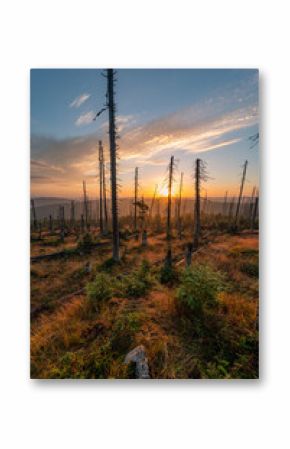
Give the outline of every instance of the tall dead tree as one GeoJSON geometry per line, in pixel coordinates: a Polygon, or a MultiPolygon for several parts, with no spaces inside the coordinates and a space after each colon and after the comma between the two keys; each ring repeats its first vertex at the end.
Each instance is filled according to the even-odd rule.
{"type": "Polygon", "coordinates": [[[86,187],[86,181],[83,181],[83,193],[84,211],[84,219],[86,231],[88,231],[89,226],[88,219],[88,212],[89,214],[88,207],[88,203],[86,187]]]}
{"type": "Polygon", "coordinates": [[[251,221],[253,211],[255,200],[256,187],[254,186],[252,191],[249,207],[249,220],[251,221]]]}
{"type": "Polygon", "coordinates": [[[171,156],[169,167],[168,182],[168,195],[167,210],[167,227],[166,234],[167,240],[171,240],[171,216],[172,196],[172,192],[173,176],[174,160],[174,156],[171,156]]]}
{"type": "MultiPolygon", "coordinates": [[[[188,251],[195,251],[198,249],[200,237],[201,229],[201,206],[200,197],[201,185],[201,181],[207,181],[208,177],[206,169],[206,164],[202,159],[197,158],[195,162],[194,176],[195,192],[194,215],[194,224],[193,241],[192,245],[188,245],[188,251]]],[[[186,258],[190,261],[190,256],[186,258]]]]}
{"type": "Polygon", "coordinates": [[[251,220],[251,230],[253,230],[255,226],[257,214],[258,212],[259,199],[258,194],[255,199],[254,205],[253,212],[251,220]]]}
{"type": "Polygon", "coordinates": [[[33,228],[34,231],[38,230],[37,229],[37,220],[35,204],[34,199],[31,199],[32,218],[33,228]]]}
{"type": "Polygon", "coordinates": [[[243,170],[241,182],[240,186],[240,190],[237,204],[235,216],[234,221],[234,229],[237,229],[238,224],[239,220],[239,216],[241,203],[246,176],[248,161],[246,160],[243,166],[243,170]]]}
{"type": "Polygon", "coordinates": [[[184,174],[182,171],[180,176],[179,195],[178,202],[177,215],[178,227],[179,237],[181,240],[182,234],[181,236],[182,232],[181,213],[182,197],[183,182],[183,178],[184,174]]]}
{"type": "Polygon", "coordinates": [[[108,231],[108,215],[107,204],[106,185],[106,168],[104,155],[103,148],[102,146],[102,154],[103,168],[102,172],[103,176],[103,194],[104,212],[104,230],[106,234],[108,231]]]}
{"type": "Polygon", "coordinates": [[[195,182],[195,199],[194,220],[194,231],[193,246],[195,250],[198,248],[199,241],[200,235],[200,227],[201,229],[200,220],[200,193],[201,171],[201,161],[198,157],[195,162],[195,172],[194,176],[195,182]]]}
{"type": "Polygon", "coordinates": [[[137,234],[137,211],[138,193],[138,167],[136,167],[135,170],[135,176],[134,183],[135,181],[134,190],[134,233],[137,234]]]}
{"type": "Polygon", "coordinates": [[[112,226],[113,248],[113,258],[117,263],[120,259],[119,252],[119,229],[118,214],[117,191],[117,173],[116,156],[117,158],[116,133],[115,114],[116,108],[114,98],[114,92],[115,74],[116,72],[112,69],[107,69],[107,105],[109,112],[109,130],[110,152],[111,183],[111,196],[112,218],[112,226]]]}
{"type": "Polygon", "coordinates": [[[99,218],[100,232],[102,235],[104,231],[103,222],[103,153],[102,142],[103,141],[99,140],[99,151],[98,155],[99,161],[99,218]]]}

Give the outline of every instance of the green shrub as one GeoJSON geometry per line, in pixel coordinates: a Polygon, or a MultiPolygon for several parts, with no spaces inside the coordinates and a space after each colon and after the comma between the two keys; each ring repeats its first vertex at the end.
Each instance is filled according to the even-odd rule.
{"type": "Polygon", "coordinates": [[[177,291],[177,298],[182,304],[186,306],[192,311],[197,314],[201,314],[206,307],[214,307],[217,303],[217,298],[218,294],[224,287],[222,277],[220,273],[212,270],[211,268],[205,265],[194,265],[184,271],[181,277],[180,286],[177,291]]]}
{"type": "Polygon", "coordinates": [[[148,261],[144,260],[141,265],[139,269],[123,279],[123,292],[125,296],[136,298],[146,295],[152,284],[152,280],[150,272],[150,266],[148,261]]]}
{"type": "Polygon", "coordinates": [[[113,295],[112,281],[111,277],[104,273],[100,273],[96,275],[96,276],[94,281],[87,284],[86,289],[87,298],[90,304],[97,308],[100,303],[109,300],[113,295]]]}

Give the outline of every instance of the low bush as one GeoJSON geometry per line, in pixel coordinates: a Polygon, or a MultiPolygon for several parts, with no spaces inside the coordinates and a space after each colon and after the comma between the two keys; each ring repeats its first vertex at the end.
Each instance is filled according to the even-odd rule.
{"type": "Polygon", "coordinates": [[[194,266],[187,268],[183,273],[180,280],[180,286],[177,290],[177,299],[194,313],[200,315],[205,308],[210,308],[217,305],[218,293],[224,289],[224,283],[220,273],[212,270],[211,268],[206,265],[194,265],[194,266]]]}
{"type": "Polygon", "coordinates": [[[152,279],[150,271],[150,266],[148,261],[144,260],[141,265],[139,269],[123,279],[122,284],[122,289],[125,296],[136,298],[146,295],[152,284],[152,279]]]}
{"type": "Polygon", "coordinates": [[[106,301],[112,298],[113,294],[112,281],[111,277],[104,273],[98,273],[95,278],[95,280],[91,282],[86,285],[86,290],[87,298],[89,303],[93,308],[97,309],[101,303],[106,301]]]}

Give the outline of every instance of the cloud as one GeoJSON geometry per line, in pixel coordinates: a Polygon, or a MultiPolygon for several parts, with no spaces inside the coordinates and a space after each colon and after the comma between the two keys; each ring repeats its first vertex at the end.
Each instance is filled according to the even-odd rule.
{"type": "Polygon", "coordinates": [[[180,150],[184,150],[188,152],[196,153],[214,150],[236,143],[242,138],[232,134],[237,134],[242,130],[255,124],[258,122],[258,111],[255,105],[234,110],[220,115],[215,114],[209,115],[205,118],[197,113],[196,108],[188,108],[170,115],[135,128],[128,131],[123,135],[120,144],[120,156],[128,160],[134,158],[140,157],[146,159],[160,155],[166,150],[174,152],[180,150]]]}
{"type": "Polygon", "coordinates": [[[84,93],[77,97],[71,102],[69,106],[72,108],[78,108],[90,98],[91,96],[90,94],[84,93]]]}
{"type": "Polygon", "coordinates": [[[93,111],[89,111],[89,112],[83,114],[79,116],[77,120],[75,121],[75,125],[78,126],[82,126],[87,125],[92,123],[95,116],[95,114],[93,111]]]}
{"type": "MultiPolygon", "coordinates": [[[[162,166],[166,167],[170,155],[173,154],[180,159],[185,157],[192,153],[200,153],[208,151],[218,151],[222,148],[234,146],[244,138],[246,129],[258,123],[258,111],[256,93],[252,95],[244,89],[239,88],[233,91],[228,91],[226,96],[218,95],[154,120],[140,124],[133,115],[117,115],[117,122],[120,133],[119,147],[120,165],[119,175],[126,177],[130,175],[135,166],[145,167],[149,170],[162,170],[162,166]]],[[[100,125],[100,135],[92,134],[72,138],[58,139],[42,136],[32,136],[31,140],[32,166],[32,179],[43,182],[47,181],[47,190],[52,178],[58,186],[64,185],[67,190],[75,188],[75,192],[81,190],[82,179],[89,179],[95,192],[95,186],[98,163],[97,147],[98,139],[104,134],[104,146],[106,162],[109,160],[108,142],[107,138],[108,123],[100,125]]],[[[79,127],[92,122],[94,115],[93,110],[79,116],[75,123],[79,127]]]]}

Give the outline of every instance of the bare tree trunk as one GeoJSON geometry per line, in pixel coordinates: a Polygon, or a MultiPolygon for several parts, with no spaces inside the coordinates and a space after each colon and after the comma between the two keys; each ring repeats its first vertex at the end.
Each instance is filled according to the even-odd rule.
{"type": "Polygon", "coordinates": [[[200,163],[200,159],[196,159],[195,174],[195,205],[194,226],[194,234],[193,245],[195,251],[198,248],[200,235],[200,163]]]}
{"type": "Polygon", "coordinates": [[[83,189],[84,207],[84,211],[85,227],[87,232],[89,228],[88,217],[88,205],[87,196],[86,187],[86,183],[87,182],[83,181],[83,189]]]}
{"type": "Polygon", "coordinates": [[[255,201],[255,196],[256,188],[254,185],[252,192],[249,208],[249,220],[251,224],[252,215],[255,201]]]}
{"type": "Polygon", "coordinates": [[[103,192],[104,210],[104,217],[105,221],[104,226],[105,233],[109,232],[108,231],[108,213],[107,206],[106,187],[106,169],[104,155],[103,150],[103,146],[102,148],[102,154],[103,168],[102,172],[103,174],[103,192]]]}
{"type": "Polygon", "coordinates": [[[258,210],[259,198],[260,197],[256,196],[255,201],[252,217],[251,224],[251,230],[253,230],[255,226],[256,218],[258,210]]]}
{"type": "Polygon", "coordinates": [[[37,229],[37,221],[35,205],[34,199],[31,199],[32,216],[33,220],[33,230],[36,231],[37,229]]]}
{"type": "Polygon", "coordinates": [[[52,233],[53,231],[53,222],[52,215],[49,215],[49,232],[52,233]]]}
{"type": "Polygon", "coordinates": [[[117,178],[116,155],[116,134],[115,115],[114,88],[114,69],[107,69],[107,92],[109,115],[109,129],[110,151],[111,179],[111,191],[112,213],[112,223],[113,245],[113,258],[117,263],[120,259],[119,252],[119,230],[118,215],[117,192],[117,178]]]}
{"type": "Polygon", "coordinates": [[[172,186],[173,174],[174,156],[171,156],[171,158],[169,168],[168,190],[168,196],[167,215],[167,240],[171,240],[171,212],[172,192],[172,186]]]}
{"type": "Polygon", "coordinates": [[[178,227],[179,237],[181,240],[182,236],[182,231],[181,214],[182,197],[183,179],[183,173],[182,171],[180,178],[179,194],[178,207],[177,215],[178,219],[178,227]]]}
{"type": "Polygon", "coordinates": [[[99,220],[100,228],[100,232],[102,235],[104,231],[103,222],[103,159],[102,150],[103,150],[102,146],[102,142],[103,141],[99,140],[99,206],[99,220]]]}
{"type": "Polygon", "coordinates": [[[244,185],[246,177],[246,173],[247,169],[248,161],[246,160],[243,167],[243,172],[241,182],[239,195],[237,205],[234,222],[234,229],[237,229],[239,220],[239,215],[241,203],[243,192],[244,185]]]}
{"type": "Polygon", "coordinates": [[[138,167],[136,167],[135,170],[135,181],[134,198],[134,232],[136,235],[136,239],[138,238],[137,231],[137,211],[138,193],[138,167]]]}

